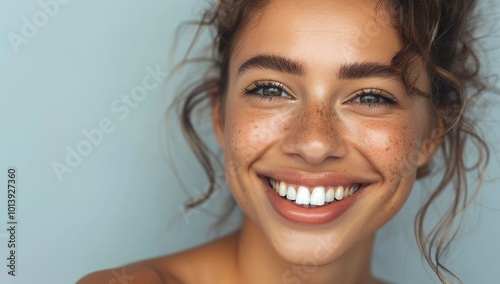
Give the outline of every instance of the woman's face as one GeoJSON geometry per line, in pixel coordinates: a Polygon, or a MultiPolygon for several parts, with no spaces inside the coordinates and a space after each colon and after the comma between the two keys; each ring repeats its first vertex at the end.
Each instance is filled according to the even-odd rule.
{"type": "MultiPolygon", "coordinates": [[[[437,145],[427,139],[431,129],[430,114],[426,98],[408,94],[401,82],[399,73],[390,66],[392,58],[402,47],[396,31],[391,24],[388,13],[383,6],[376,10],[376,1],[320,0],[272,0],[265,8],[254,15],[238,37],[230,58],[229,78],[222,119],[218,114],[218,106],[214,104],[213,115],[216,135],[223,149],[228,182],[234,196],[250,222],[256,225],[280,255],[292,263],[301,263],[305,255],[313,256],[317,264],[330,263],[368,237],[394,216],[407,199],[413,184],[417,167],[426,163],[431,157],[437,145]]],[[[428,81],[423,71],[414,73],[419,90],[428,91],[428,81]]]]}

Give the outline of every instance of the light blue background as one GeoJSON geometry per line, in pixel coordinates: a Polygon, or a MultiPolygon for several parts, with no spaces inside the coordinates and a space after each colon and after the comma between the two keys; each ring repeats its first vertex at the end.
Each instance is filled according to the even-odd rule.
{"type": "MultiPolygon", "coordinates": [[[[186,187],[195,195],[205,186],[206,180],[175,125],[167,130],[165,111],[185,78],[192,77],[189,71],[184,71],[150,91],[122,120],[112,106],[117,99],[142,85],[148,67],[168,73],[188,43],[193,30],[187,30],[181,38],[177,52],[171,52],[175,37],[175,29],[181,21],[197,18],[205,2],[197,0],[93,1],[73,0],[59,6],[59,10],[15,52],[8,38],[9,32],[22,36],[23,16],[32,21],[43,9],[37,1],[2,1],[0,5],[0,122],[0,265],[0,283],[72,283],[87,273],[181,250],[204,242],[216,236],[206,233],[214,219],[200,210],[182,218],[180,209],[187,196],[180,186],[168,161],[168,144],[174,154],[171,159],[186,187]],[[18,255],[17,278],[7,277],[6,216],[6,171],[11,165],[18,168],[18,255]],[[104,117],[112,121],[115,130],[104,135],[101,143],[93,148],[71,172],[63,175],[60,183],[52,167],[53,162],[64,163],[68,146],[73,148],[86,139],[82,131],[97,128],[104,117]]],[[[464,283],[496,283],[500,260],[500,193],[497,180],[487,182],[466,216],[463,233],[459,236],[447,264],[461,276],[464,283]]],[[[373,263],[375,274],[394,283],[438,283],[424,265],[413,239],[412,225],[415,211],[426,192],[419,182],[406,207],[379,235],[373,263]]],[[[489,110],[482,126],[492,144],[498,144],[500,134],[498,123],[500,116],[497,108],[489,110]]],[[[487,178],[499,178],[498,149],[494,149],[487,178]]],[[[224,203],[227,193],[217,195],[205,209],[214,212],[224,203]]],[[[490,55],[490,71],[498,74],[500,53],[492,51],[490,55]]],[[[229,223],[219,234],[223,234],[237,227],[239,215],[235,214],[229,223]]],[[[497,33],[487,38],[487,46],[490,50],[500,46],[497,33]]],[[[498,9],[487,8],[488,15],[498,15],[498,9]]],[[[494,20],[484,18],[492,27],[494,20]]],[[[432,179],[422,184],[432,186],[432,179]]]]}

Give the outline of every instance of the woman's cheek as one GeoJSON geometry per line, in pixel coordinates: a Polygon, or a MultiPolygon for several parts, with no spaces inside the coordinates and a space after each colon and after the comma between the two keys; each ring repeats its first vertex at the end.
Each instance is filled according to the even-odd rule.
{"type": "Polygon", "coordinates": [[[357,127],[353,127],[355,133],[353,137],[357,141],[356,146],[361,153],[372,165],[379,174],[381,174],[385,182],[393,183],[397,183],[404,179],[412,176],[416,173],[418,153],[418,141],[416,131],[411,127],[405,124],[384,122],[363,123],[356,123],[357,127]]]}
{"type": "Polygon", "coordinates": [[[225,133],[225,142],[227,146],[227,150],[231,152],[230,156],[241,166],[247,167],[264,153],[268,149],[274,145],[284,131],[286,131],[288,123],[288,118],[284,113],[280,113],[276,111],[243,111],[239,112],[229,112],[228,123],[225,133]]]}
{"type": "Polygon", "coordinates": [[[244,191],[243,185],[252,183],[241,179],[247,178],[252,164],[258,159],[271,147],[276,143],[287,124],[287,120],[285,116],[275,112],[276,113],[261,111],[245,110],[234,108],[234,110],[226,113],[226,125],[224,131],[224,158],[227,178],[231,185],[236,186],[244,191]]]}

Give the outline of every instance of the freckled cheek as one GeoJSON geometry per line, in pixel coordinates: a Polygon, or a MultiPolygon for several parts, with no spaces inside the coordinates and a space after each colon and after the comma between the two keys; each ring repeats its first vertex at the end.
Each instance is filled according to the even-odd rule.
{"type": "Polygon", "coordinates": [[[240,165],[248,165],[257,159],[282,136],[282,133],[288,129],[288,125],[286,117],[282,115],[277,115],[270,113],[248,112],[235,112],[228,113],[226,127],[224,133],[226,163],[230,158],[233,163],[237,163],[240,165]]]}
{"type": "Polygon", "coordinates": [[[356,134],[358,143],[358,148],[378,171],[383,175],[386,180],[392,183],[397,182],[404,178],[408,177],[414,174],[416,170],[416,157],[418,157],[418,152],[415,132],[407,127],[396,125],[368,125],[368,126],[358,129],[356,134]]]}
{"type": "Polygon", "coordinates": [[[242,210],[248,215],[254,215],[255,211],[254,207],[259,203],[259,196],[252,193],[254,188],[253,184],[252,164],[257,160],[265,155],[267,150],[274,145],[281,135],[286,127],[286,120],[281,116],[260,112],[238,111],[231,111],[226,114],[226,120],[224,132],[224,158],[225,162],[226,176],[231,192],[242,210]]]}

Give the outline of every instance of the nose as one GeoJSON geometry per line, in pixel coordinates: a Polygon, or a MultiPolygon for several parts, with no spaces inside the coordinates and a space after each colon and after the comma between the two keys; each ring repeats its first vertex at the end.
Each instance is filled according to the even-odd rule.
{"type": "Polygon", "coordinates": [[[291,122],[290,127],[283,145],[283,149],[286,154],[296,157],[313,166],[322,164],[327,161],[342,158],[346,153],[346,146],[344,142],[343,131],[343,126],[333,107],[321,104],[307,106],[301,111],[296,113],[291,122]]]}

